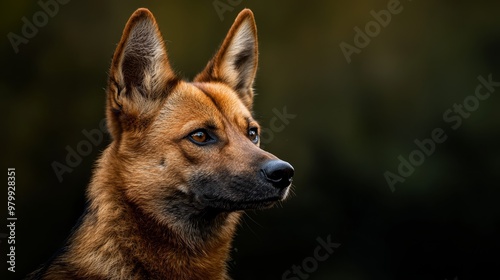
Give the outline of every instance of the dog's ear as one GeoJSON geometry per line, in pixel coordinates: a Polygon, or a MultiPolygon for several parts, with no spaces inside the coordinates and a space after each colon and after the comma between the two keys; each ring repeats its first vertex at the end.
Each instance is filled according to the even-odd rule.
{"type": "Polygon", "coordinates": [[[248,8],[240,12],[217,53],[202,72],[193,80],[196,82],[223,82],[233,88],[239,95],[244,104],[251,110],[253,99],[253,84],[256,73],[258,60],[258,47],[257,32],[253,13],[248,8]]]}
{"type": "Polygon", "coordinates": [[[135,11],[127,22],[120,40],[114,54],[111,66],[107,92],[107,117],[108,127],[113,138],[119,138],[122,131],[144,127],[152,116],[159,108],[170,88],[177,83],[178,79],[170,67],[164,42],[155,19],[149,10],[142,8],[135,11]]]}

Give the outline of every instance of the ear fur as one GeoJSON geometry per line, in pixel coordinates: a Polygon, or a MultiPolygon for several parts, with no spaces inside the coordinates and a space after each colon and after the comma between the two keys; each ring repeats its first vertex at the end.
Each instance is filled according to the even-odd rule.
{"type": "Polygon", "coordinates": [[[215,56],[207,65],[205,69],[193,80],[196,82],[222,82],[227,84],[239,94],[240,98],[247,107],[251,109],[253,101],[253,84],[256,73],[258,61],[258,48],[257,31],[253,13],[248,8],[240,12],[215,56]]]}
{"type": "Polygon", "coordinates": [[[142,8],[135,11],[126,24],[120,41],[115,51],[111,65],[108,88],[107,113],[108,126],[113,137],[118,138],[123,130],[132,129],[145,125],[148,117],[160,105],[170,86],[178,81],[169,64],[167,53],[162,37],[155,19],[148,9],[142,8]]]}

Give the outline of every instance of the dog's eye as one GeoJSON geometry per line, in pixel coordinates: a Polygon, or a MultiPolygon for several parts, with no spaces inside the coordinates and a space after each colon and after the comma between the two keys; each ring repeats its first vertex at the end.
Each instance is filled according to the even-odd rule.
{"type": "Polygon", "coordinates": [[[254,143],[257,144],[259,141],[258,129],[256,128],[250,128],[248,134],[249,139],[254,143]]]}
{"type": "Polygon", "coordinates": [[[197,130],[189,135],[189,139],[194,143],[198,145],[204,145],[213,142],[214,140],[208,133],[207,131],[203,130],[197,130]]]}

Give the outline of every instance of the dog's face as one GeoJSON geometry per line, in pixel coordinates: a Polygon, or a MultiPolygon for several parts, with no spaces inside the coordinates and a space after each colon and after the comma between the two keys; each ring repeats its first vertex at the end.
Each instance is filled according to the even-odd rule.
{"type": "Polygon", "coordinates": [[[210,210],[229,212],[240,210],[266,208],[283,199],[287,196],[294,171],[291,165],[266,152],[259,148],[260,127],[251,114],[253,95],[252,86],[257,66],[257,38],[253,14],[248,10],[241,11],[218,52],[203,71],[190,83],[179,79],[170,68],[165,47],[154,18],[148,10],[140,9],[133,14],[126,26],[112,62],[108,91],[107,110],[108,126],[114,139],[111,152],[120,164],[115,167],[120,176],[121,187],[130,201],[161,220],[175,215],[184,215],[188,212],[210,210]]]}

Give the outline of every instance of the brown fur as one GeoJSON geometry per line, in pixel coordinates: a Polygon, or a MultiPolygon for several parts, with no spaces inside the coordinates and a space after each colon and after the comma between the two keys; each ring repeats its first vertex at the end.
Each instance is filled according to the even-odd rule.
{"type": "Polygon", "coordinates": [[[153,15],[146,9],[139,9],[129,19],[112,61],[107,92],[107,122],[113,141],[98,160],[92,180],[87,190],[88,206],[86,211],[63,251],[50,263],[32,274],[31,279],[229,279],[226,267],[233,235],[242,210],[265,208],[286,197],[289,188],[272,188],[261,175],[263,163],[277,158],[260,149],[249,131],[260,131],[251,113],[253,94],[252,86],[257,67],[257,33],[252,12],[246,9],[240,13],[218,52],[192,83],[179,79],[171,69],[163,40],[153,15]],[[206,144],[196,144],[190,137],[201,129],[217,140],[206,144]]]}

